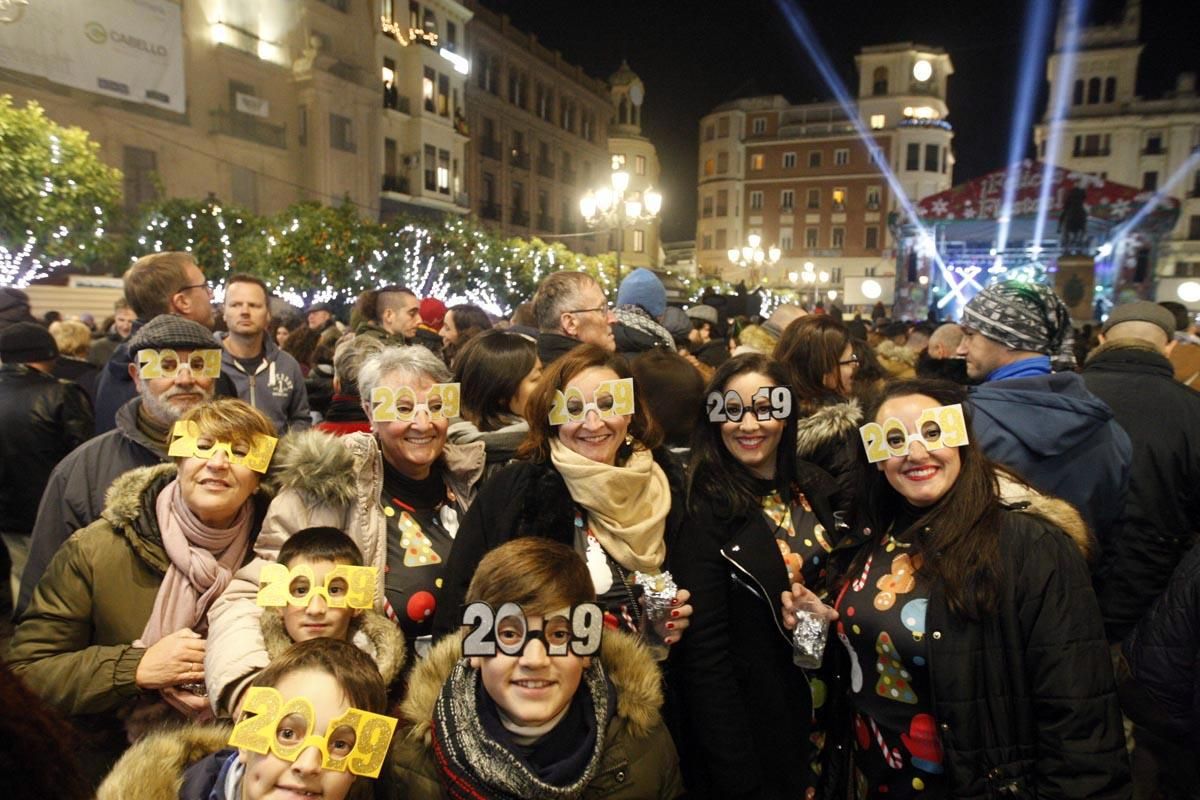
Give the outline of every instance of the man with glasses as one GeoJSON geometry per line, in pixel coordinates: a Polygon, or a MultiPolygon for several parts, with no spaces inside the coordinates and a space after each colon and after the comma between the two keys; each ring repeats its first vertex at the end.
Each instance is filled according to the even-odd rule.
{"type": "Polygon", "coordinates": [[[541,283],[533,299],[534,313],[539,329],[538,345],[539,357],[544,367],[582,343],[594,344],[610,351],[617,350],[612,328],[615,317],[602,289],[594,279],[582,272],[560,271],[549,274],[541,283]]]}
{"type": "Polygon", "coordinates": [[[95,521],[104,507],[104,496],[112,480],[129,470],[166,461],[170,427],[190,408],[212,399],[222,355],[209,330],[201,324],[166,313],[143,325],[126,344],[131,361],[126,368],[137,395],[118,409],[115,428],[73,449],[52,471],[41,498],[16,608],[18,615],[28,603],[37,584],[61,544],[75,532],[95,521]]]}
{"type": "MultiPolygon", "coordinates": [[[[203,273],[190,254],[182,252],[161,252],[147,255],[137,260],[124,276],[125,297],[137,317],[133,324],[134,331],[156,317],[167,314],[189,319],[209,329],[213,326],[212,290],[203,273]]],[[[114,428],[117,409],[138,394],[129,373],[130,358],[127,342],[117,347],[102,372],[97,385],[95,416],[96,433],[102,433],[114,428]]]]}

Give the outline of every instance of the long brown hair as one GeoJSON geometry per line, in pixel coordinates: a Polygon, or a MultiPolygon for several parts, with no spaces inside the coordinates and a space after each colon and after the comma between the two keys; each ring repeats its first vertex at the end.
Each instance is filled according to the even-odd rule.
{"type": "Polygon", "coordinates": [[[783,364],[788,371],[795,396],[800,405],[810,413],[817,407],[832,402],[843,401],[845,397],[841,390],[831,389],[825,385],[825,378],[831,373],[839,375],[839,360],[850,340],[849,332],[841,321],[829,315],[809,315],[792,321],[785,329],[773,353],[773,358],[783,364]]]}
{"type": "MultiPolygon", "coordinates": [[[[548,416],[557,391],[564,389],[573,378],[589,368],[607,368],[623,379],[633,377],[623,357],[593,344],[582,344],[558,359],[546,368],[526,403],[525,417],[529,424],[530,432],[518,451],[518,458],[526,458],[539,463],[549,461],[551,441],[557,437],[557,430],[549,424],[548,416]]],[[[660,429],[646,409],[646,404],[637,399],[637,388],[635,380],[635,409],[627,430],[634,440],[634,448],[653,449],[661,444],[662,436],[660,429]]],[[[621,452],[627,456],[624,445],[621,452]]]]}
{"type": "MultiPolygon", "coordinates": [[[[1002,534],[1002,515],[997,478],[998,466],[983,454],[972,431],[972,414],[963,387],[941,380],[914,379],[894,382],[885,386],[867,408],[865,420],[874,421],[881,406],[890,399],[914,395],[924,395],[943,405],[962,403],[970,442],[958,449],[961,465],[957,480],[939,501],[926,509],[907,530],[923,530],[916,538],[914,552],[924,555],[919,574],[941,587],[951,612],[975,621],[995,611],[998,605],[1002,576],[999,560],[999,539],[1002,534]]],[[[888,482],[884,473],[866,462],[865,452],[859,451],[866,477],[863,498],[866,518],[880,530],[887,530],[900,515],[905,500],[888,482]]],[[[848,573],[856,575],[866,554],[860,553],[857,566],[848,573]]],[[[892,535],[898,538],[907,531],[893,530],[892,535]]]]}

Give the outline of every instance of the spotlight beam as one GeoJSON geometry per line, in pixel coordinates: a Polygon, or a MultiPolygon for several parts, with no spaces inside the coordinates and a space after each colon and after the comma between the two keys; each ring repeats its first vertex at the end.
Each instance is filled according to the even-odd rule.
{"type": "Polygon", "coordinates": [[[1188,158],[1169,176],[1167,180],[1143,206],[1128,220],[1115,229],[1106,244],[1111,247],[1133,231],[1151,213],[1157,208],[1164,199],[1169,199],[1170,192],[1182,179],[1194,169],[1200,166],[1200,147],[1196,147],[1188,158]]]}
{"type": "Polygon", "coordinates": [[[1033,239],[1034,245],[1041,246],[1049,209],[1051,187],[1062,134],[1065,111],[1068,105],[1077,57],[1081,30],[1083,25],[1086,0],[1066,0],[1065,32],[1062,50],[1049,107],[1050,111],[1042,176],[1039,193],[1033,239]]]}
{"type": "Polygon", "coordinates": [[[1018,177],[1028,139],[1038,87],[1038,79],[1054,4],[1042,0],[1029,0],[1022,46],[1022,57],[1014,101],[1014,113],[1010,134],[1006,176],[1003,191],[996,249],[1001,252],[1006,248],[1011,224],[1012,208],[1018,188],[1018,177]]]}

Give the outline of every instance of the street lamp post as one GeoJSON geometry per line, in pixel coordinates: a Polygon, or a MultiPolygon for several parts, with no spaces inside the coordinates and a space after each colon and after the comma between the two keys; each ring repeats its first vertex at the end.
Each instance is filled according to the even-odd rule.
{"type": "MultiPolygon", "coordinates": [[[[816,272],[814,262],[808,261],[803,264],[803,271],[799,277],[806,286],[804,297],[806,302],[810,295],[807,293],[812,290],[812,298],[814,305],[821,298],[821,289],[822,285],[829,282],[831,276],[829,272],[824,270],[816,272]]],[[[836,292],[833,292],[832,301],[836,296],[836,292]]]]}
{"type": "Polygon", "coordinates": [[[752,233],[747,236],[747,245],[740,248],[731,248],[726,252],[730,262],[737,266],[750,269],[750,279],[752,284],[758,285],[757,268],[765,264],[771,266],[779,262],[782,254],[778,246],[772,245],[765,250],[761,247],[762,239],[758,234],[752,233]]]}
{"type": "Polygon", "coordinates": [[[660,212],[663,199],[661,193],[650,188],[640,192],[629,192],[630,174],[622,170],[614,170],[611,174],[611,186],[601,186],[587,191],[580,200],[580,211],[586,223],[593,228],[616,228],[618,235],[616,254],[616,275],[618,284],[621,280],[622,256],[624,245],[624,230],[627,223],[649,222],[654,220],[660,212]]]}

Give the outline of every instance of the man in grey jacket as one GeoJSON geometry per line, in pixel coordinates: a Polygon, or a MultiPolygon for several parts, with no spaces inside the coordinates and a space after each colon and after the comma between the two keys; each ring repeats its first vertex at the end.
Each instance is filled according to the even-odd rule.
{"type": "Polygon", "coordinates": [[[272,337],[266,334],[270,320],[269,293],[264,282],[249,275],[234,275],[227,281],[224,314],[229,333],[220,338],[222,349],[222,374],[233,386],[237,397],[257,408],[273,422],[280,436],[291,430],[307,429],[312,425],[304,374],[295,358],[277,347],[272,337]]]}

